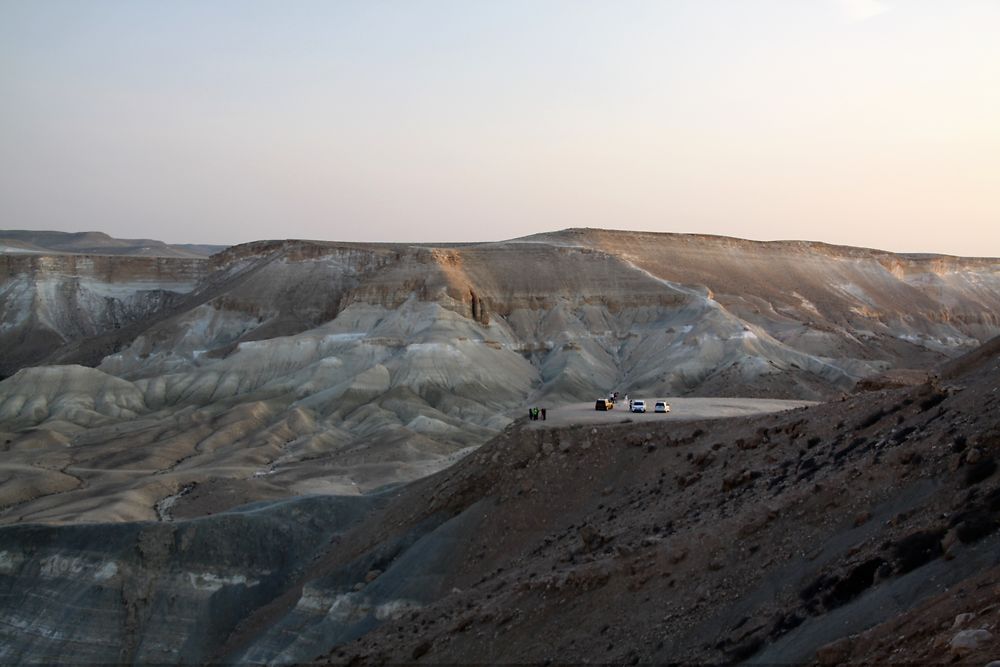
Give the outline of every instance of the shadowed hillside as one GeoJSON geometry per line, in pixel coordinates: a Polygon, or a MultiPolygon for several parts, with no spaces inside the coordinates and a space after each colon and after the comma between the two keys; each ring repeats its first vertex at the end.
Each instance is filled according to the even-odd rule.
{"type": "Polygon", "coordinates": [[[399,489],[359,498],[328,497],[269,503],[191,521],[90,526],[10,526],[1,528],[0,574],[5,660],[298,662],[317,658],[338,662],[689,662],[945,662],[956,656],[981,665],[997,657],[983,637],[995,630],[1000,504],[999,361],[995,345],[966,359],[961,369],[916,387],[880,391],[779,414],[701,422],[524,429],[519,422],[449,469],[399,489]]]}

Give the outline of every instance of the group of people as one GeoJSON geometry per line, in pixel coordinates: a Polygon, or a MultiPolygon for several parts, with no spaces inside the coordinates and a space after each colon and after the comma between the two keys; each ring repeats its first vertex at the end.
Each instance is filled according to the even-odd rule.
{"type": "MultiPolygon", "coordinates": [[[[619,391],[615,391],[608,396],[609,400],[615,403],[617,403],[619,399],[619,391]]],[[[630,410],[632,406],[632,403],[627,393],[624,395],[624,399],[630,410]]]]}
{"type": "Polygon", "coordinates": [[[546,420],[546,409],[544,408],[533,407],[529,409],[529,419],[533,421],[537,421],[540,415],[541,420],[546,420]]]}

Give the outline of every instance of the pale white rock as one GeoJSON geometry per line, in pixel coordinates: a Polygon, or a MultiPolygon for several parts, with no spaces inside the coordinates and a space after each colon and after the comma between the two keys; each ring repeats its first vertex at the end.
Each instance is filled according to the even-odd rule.
{"type": "Polygon", "coordinates": [[[969,629],[959,631],[952,639],[949,644],[952,651],[959,655],[964,654],[976,649],[992,640],[992,633],[985,629],[969,629]]]}

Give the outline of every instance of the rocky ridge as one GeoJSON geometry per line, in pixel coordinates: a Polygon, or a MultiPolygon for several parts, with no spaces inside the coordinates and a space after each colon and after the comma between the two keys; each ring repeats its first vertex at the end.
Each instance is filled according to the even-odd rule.
{"type": "Polygon", "coordinates": [[[202,244],[167,244],[159,240],[147,239],[118,239],[101,232],[78,232],[72,233],[52,231],[20,230],[0,230],[0,254],[63,254],[198,258],[204,258],[222,250],[225,246],[202,244]]]}

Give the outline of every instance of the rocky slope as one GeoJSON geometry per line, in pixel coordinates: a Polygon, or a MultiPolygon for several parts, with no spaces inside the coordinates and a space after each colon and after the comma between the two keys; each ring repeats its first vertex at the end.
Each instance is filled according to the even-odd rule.
{"type": "Polygon", "coordinates": [[[315,659],[357,663],[672,662],[939,662],[957,658],[978,665],[996,658],[996,583],[1000,568],[1000,340],[996,340],[915,387],[881,390],[779,414],[702,422],[537,428],[518,423],[447,470],[397,489],[359,497],[321,497],[259,504],[226,513],[179,522],[78,526],[17,525],[0,528],[0,657],[7,661],[295,662],[315,659]]]}
{"type": "Polygon", "coordinates": [[[861,663],[962,661],[981,665],[997,658],[997,575],[1000,571],[1000,421],[1000,339],[918,388],[875,392],[793,413],[666,432],[632,426],[542,434],[532,442],[517,434],[496,441],[473,460],[428,482],[424,492],[430,507],[451,506],[455,523],[473,522],[448,560],[453,565],[436,602],[328,654],[333,661],[523,662],[747,662],[760,664],[853,661],[861,663]]]}
{"type": "Polygon", "coordinates": [[[207,272],[207,260],[154,257],[123,257],[100,255],[82,255],[0,254],[0,346],[4,351],[0,364],[0,377],[7,377],[23,367],[41,362],[66,344],[118,331],[135,323],[152,319],[176,305],[184,295],[190,293],[207,272]]]}
{"type": "Polygon", "coordinates": [[[638,396],[699,395],[826,399],[889,371],[910,378],[1000,332],[1000,266],[995,260],[913,256],[805,243],[760,243],[713,237],[570,230],[507,242],[450,246],[264,241],[233,247],[206,260],[80,256],[7,256],[0,295],[7,372],[42,359],[59,368],[25,368],[0,384],[0,442],[9,454],[0,469],[11,478],[0,486],[0,523],[171,519],[176,497],[214,496],[221,505],[315,492],[358,493],[414,479],[439,469],[500,432],[528,404],[556,406],[620,389],[638,396]]]}

